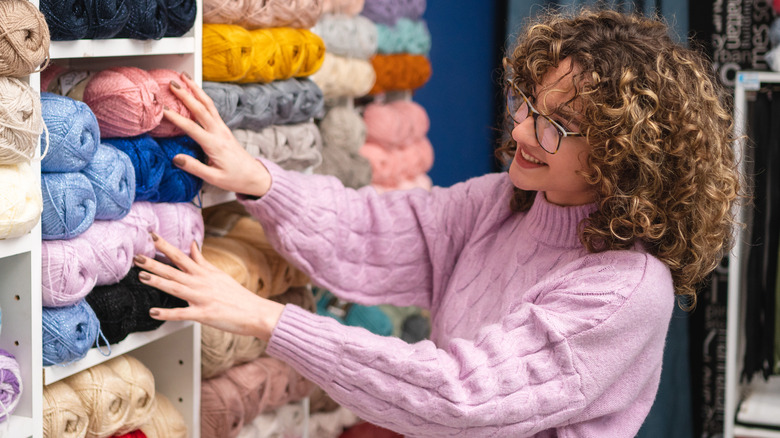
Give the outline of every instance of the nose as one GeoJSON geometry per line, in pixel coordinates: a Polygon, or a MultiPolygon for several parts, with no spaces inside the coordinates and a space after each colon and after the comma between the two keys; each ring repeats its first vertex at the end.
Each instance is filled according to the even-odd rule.
{"type": "Polygon", "coordinates": [[[530,115],[520,123],[512,122],[515,123],[511,132],[512,137],[516,142],[528,145],[536,145],[537,143],[534,125],[534,118],[530,115]]]}

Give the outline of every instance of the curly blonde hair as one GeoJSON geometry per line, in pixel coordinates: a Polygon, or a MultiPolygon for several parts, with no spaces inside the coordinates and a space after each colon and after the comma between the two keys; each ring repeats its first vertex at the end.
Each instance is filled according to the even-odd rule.
{"type": "MultiPolygon", "coordinates": [[[[713,76],[711,64],[701,53],[674,43],[665,24],[659,20],[607,10],[583,9],[570,17],[550,10],[539,21],[527,27],[509,56],[510,68],[504,73],[523,89],[534,90],[548,70],[568,57],[581,69],[573,76],[574,98],[582,109],[580,129],[592,147],[584,177],[596,190],[598,209],[581,225],[580,240],[590,252],[630,248],[640,239],[650,252],[669,266],[683,309],[696,307],[696,287],[717,265],[731,245],[735,221],[733,205],[739,193],[739,178],[733,150],[732,120],[725,90],[713,76]]],[[[516,189],[511,208],[517,211],[527,210],[533,202],[534,193],[516,189]]],[[[518,145],[506,134],[495,155],[505,162],[511,159],[518,145]]]]}

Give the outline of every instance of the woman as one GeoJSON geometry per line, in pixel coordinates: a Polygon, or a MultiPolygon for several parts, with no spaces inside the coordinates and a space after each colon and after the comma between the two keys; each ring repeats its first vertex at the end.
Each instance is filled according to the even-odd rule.
{"type": "Polygon", "coordinates": [[[166,116],[201,144],[210,159],[208,165],[177,155],[175,164],[213,184],[237,192],[246,209],[261,222],[275,248],[318,283],[348,301],[366,304],[416,305],[431,310],[432,338],[412,345],[339,324],[335,320],[259,298],[205,261],[193,243],[191,259],[156,236],[156,244],[181,270],[138,256],[141,281],[189,301],[187,309],[151,309],[152,317],[164,320],[192,319],[225,330],[269,340],[267,353],[286,361],[360,417],[409,436],[573,436],[634,437],[652,405],[659,382],[665,334],[677,296],[684,307],[695,306],[695,288],[716,265],[729,243],[738,184],[731,144],[730,117],[721,100],[723,94],[702,56],[671,41],[662,22],[615,12],[585,10],[570,18],[552,13],[526,29],[505,64],[509,134],[498,155],[511,161],[507,172],[483,176],[451,187],[378,194],[372,189],[346,190],[335,178],[286,172],[267,160],[253,160],[237,143],[207,96],[188,78],[182,78],[195,92],[193,98],[172,83],[172,89],[196,116],[197,124],[166,110],[166,116]]]}

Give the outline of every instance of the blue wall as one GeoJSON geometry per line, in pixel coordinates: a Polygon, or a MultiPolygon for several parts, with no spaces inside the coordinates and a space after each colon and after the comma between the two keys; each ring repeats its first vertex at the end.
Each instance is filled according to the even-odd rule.
{"type": "Polygon", "coordinates": [[[429,174],[435,185],[445,186],[490,172],[494,169],[493,150],[496,144],[496,111],[498,88],[499,47],[505,31],[504,22],[497,23],[496,15],[501,2],[484,1],[454,3],[446,0],[428,0],[424,17],[431,33],[432,45],[430,56],[432,75],[428,83],[414,93],[413,99],[425,108],[431,120],[429,136],[435,151],[434,165],[429,174]]]}

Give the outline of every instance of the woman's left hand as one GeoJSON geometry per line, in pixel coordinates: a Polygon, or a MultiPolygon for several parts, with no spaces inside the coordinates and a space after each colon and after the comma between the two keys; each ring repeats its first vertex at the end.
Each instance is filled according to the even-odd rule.
{"type": "Polygon", "coordinates": [[[222,330],[242,335],[254,336],[267,341],[280,317],[284,308],[282,304],[263,298],[246,289],[226,273],[218,269],[203,257],[194,241],[191,246],[191,257],[152,232],[156,249],[166,256],[178,269],[141,255],[134,257],[135,265],[144,270],[138,275],[141,282],[189,302],[189,307],[165,309],[161,308],[150,308],[150,317],[161,320],[192,320],[222,330]]]}

